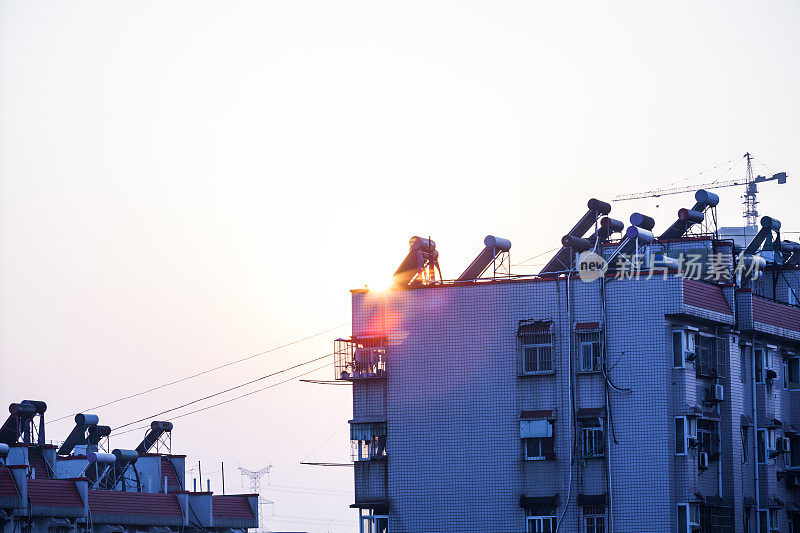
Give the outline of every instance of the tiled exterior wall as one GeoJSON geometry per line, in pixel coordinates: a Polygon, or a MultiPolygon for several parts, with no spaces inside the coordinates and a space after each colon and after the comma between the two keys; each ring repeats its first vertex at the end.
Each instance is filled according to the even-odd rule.
{"type": "MultiPolygon", "coordinates": [[[[752,425],[752,363],[740,360],[740,343],[744,341],[792,347],[793,339],[781,339],[756,330],[738,331],[732,315],[683,303],[683,280],[673,276],[604,281],[605,299],[601,298],[601,281],[561,280],[466,284],[377,293],[353,292],[353,336],[386,336],[388,340],[386,375],[378,379],[355,380],[354,387],[354,421],[387,421],[386,494],[390,533],[445,532],[457,531],[525,532],[525,513],[519,498],[558,496],[558,516],[567,508],[559,531],[582,531],[579,496],[608,495],[607,518],[616,532],[675,532],[678,503],[699,502],[720,504],[732,510],[733,528],[719,531],[744,531],[744,507],[754,501],[755,434],[752,425]],[[717,379],[698,376],[692,363],[673,369],[672,329],[686,324],[712,332],[728,341],[724,374],[717,379]],[[720,422],[721,453],[707,471],[699,472],[696,449],[682,456],[675,453],[675,417],[692,413],[720,422]],[[554,373],[521,377],[517,325],[529,319],[552,320],[554,373]],[[603,326],[609,381],[626,392],[612,391],[600,373],[577,374],[578,357],[571,343],[575,323],[600,322],[603,326]],[[520,433],[521,412],[554,410],[555,457],[550,461],[524,461],[520,433]],[[608,440],[603,458],[581,459],[579,446],[572,449],[573,412],[595,408],[602,411],[608,440]],[[717,406],[707,403],[707,390],[718,383],[724,386],[725,400],[717,406]],[[748,431],[746,462],[742,450],[742,426],[748,431]],[[570,469],[570,452],[579,455],[570,469]],[[574,363],[570,380],[570,353],[574,363]]],[[[796,408],[800,393],[783,389],[781,355],[775,351],[773,368],[779,375],[772,385],[757,384],[757,426],[776,418],[784,423],[778,434],[800,425],[796,408]]],[[[782,502],[780,531],[788,530],[787,511],[800,506],[800,489],[789,489],[777,472],[786,470],[783,456],[760,468],[762,508],[769,502],[782,502]]],[[[380,487],[363,466],[356,470],[356,494],[379,494],[380,487]]],[[[748,306],[752,294],[727,287],[722,291],[731,308],[748,306]]],[[[755,531],[756,510],[751,511],[750,531],[755,531]]]]}

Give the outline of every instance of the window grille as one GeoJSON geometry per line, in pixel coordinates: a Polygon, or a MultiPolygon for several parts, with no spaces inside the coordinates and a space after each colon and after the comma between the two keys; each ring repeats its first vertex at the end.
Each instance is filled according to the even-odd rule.
{"type": "Polygon", "coordinates": [[[579,368],[581,372],[594,372],[601,371],[602,367],[602,336],[599,330],[593,331],[575,331],[575,343],[576,349],[579,359],[579,368]]]}
{"type": "Polygon", "coordinates": [[[554,371],[553,342],[553,335],[551,329],[551,323],[547,321],[536,321],[534,322],[524,322],[520,324],[517,334],[520,348],[520,373],[524,375],[530,375],[550,373],[554,371]]]}
{"type": "Polygon", "coordinates": [[[334,356],[335,378],[346,380],[369,378],[380,378],[384,377],[386,361],[387,339],[382,337],[354,338],[348,339],[339,339],[335,340],[334,356]]]}

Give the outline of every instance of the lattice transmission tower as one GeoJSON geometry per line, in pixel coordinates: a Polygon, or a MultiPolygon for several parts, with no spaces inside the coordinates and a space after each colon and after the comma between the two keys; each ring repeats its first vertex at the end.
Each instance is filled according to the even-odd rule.
{"type": "Polygon", "coordinates": [[[272,465],[269,465],[258,470],[251,470],[241,467],[237,467],[241,475],[250,479],[250,490],[252,494],[258,494],[258,520],[259,528],[254,531],[268,532],[270,531],[266,526],[264,518],[263,505],[273,505],[274,502],[262,496],[261,485],[261,481],[262,477],[266,476],[269,484],[269,475],[272,465]]]}

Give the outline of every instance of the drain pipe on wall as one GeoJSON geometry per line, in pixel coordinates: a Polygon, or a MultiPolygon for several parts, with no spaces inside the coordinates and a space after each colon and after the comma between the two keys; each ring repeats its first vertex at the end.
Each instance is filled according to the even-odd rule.
{"type": "MultiPolygon", "coordinates": [[[[606,444],[606,451],[608,494],[608,511],[606,515],[608,524],[608,532],[613,533],[613,512],[612,479],[611,450],[612,439],[610,423],[611,419],[611,410],[609,394],[609,385],[604,371],[604,382],[606,413],[606,426],[605,430],[606,444]]],[[[605,368],[608,351],[607,345],[608,333],[608,325],[606,317],[606,297],[605,276],[600,277],[601,302],[602,306],[602,322],[603,347],[602,349],[603,359],[602,363],[605,368]]]]}
{"type": "MultiPolygon", "coordinates": [[[[754,481],[756,508],[755,519],[756,517],[756,533],[766,533],[768,532],[761,532],[761,524],[759,515],[760,507],[759,473],[758,452],[758,422],[757,415],[756,386],[755,373],[756,363],[755,334],[753,333],[750,339],[752,343],[750,347],[751,353],[751,382],[753,430],[753,445],[754,481]]],[[[762,373],[766,370],[762,368],[762,373]]]]}
{"type": "Polygon", "coordinates": [[[570,499],[573,480],[574,460],[574,454],[576,446],[576,442],[574,422],[574,404],[572,394],[572,377],[573,372],[572,357],[572,322],[571,307],[570,303],[571,299],[570,284],[572,275],[574,270],[570,270],[567,274],[566,283],[567,317],[568,343],[568,360],[569,364],[568,387],[568,398],[570,406],[569,420],[571,441],[570,448],[570,470],[567,496],[565,501],[564,508],[556,525],[554,533],[558,533],[561,524],[564,519],[569,506],[570,499]]]}

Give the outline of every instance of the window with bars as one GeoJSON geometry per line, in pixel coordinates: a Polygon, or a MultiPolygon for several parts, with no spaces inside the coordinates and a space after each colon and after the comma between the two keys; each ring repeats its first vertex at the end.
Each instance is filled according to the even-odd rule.
{"type": "Polygon", "coordinates": [[[539,322],[532,324],[524,324],[519,327],[518,336],[520,344],[521,364],[521,373],[525,375],[546,374],[554,371],[553,350],[553,337],[549,323],[544,323],[539,322]]]}
{"type": "Polygon", "coordinates": [[[584,458],[602,457],[604,453],[604,442],[603,421],[598,418],[586,418],[581,420],[582,446],[582,453],[584,458]]]}
{"type": "Polygon", "coordinates": [[[583,511],[583,533],[605,533],[605,507],[601,505],[599,506],[584,506],[583,511]]]}
{"type": "Polygon", "coordinates": [[[591,332],[576,331],[576,345],[579,358],[579,368],[581,372],[596,372],[601,370],[602,360],[601,337],[600,331],[589,331],[591,332]]]}
{"type": "Polygon", "coordinates": [[[718,458],[720,451],[720,445],[719,422],[715,420],[703,419],[697,420],[697,429],[698,447],[700,451],[708,453],[710,459],[718,458]]]}

